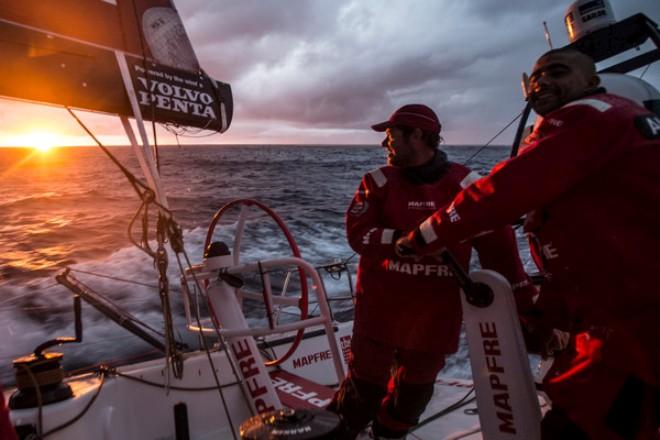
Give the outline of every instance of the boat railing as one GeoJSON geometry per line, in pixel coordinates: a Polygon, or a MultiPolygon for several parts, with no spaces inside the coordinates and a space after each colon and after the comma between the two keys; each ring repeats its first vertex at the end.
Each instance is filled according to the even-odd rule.
{"type": "MultiPolygon", "coordinates": [[[[338,260],[314,266],[315,270],[319,276],[320,283],[325,294],[325,300],[329,306],[331,320],[338,320],[343,322],[342,313],[352,310],[336,310],[334,305],[348,301],[354,303],[355,294],[349,261],[338,260]],[[346,291],[342,290],[340,295],[329,296],[324,277],[327,276],[336,281],[340,280],[345,273],[346,279],[346,291]]],[[[197,319],[201,314],[199,307],[199,295],[197,290],[192,292],[184,286],[187,286],[186,279],[190,277],[190,273],[182,277],[181,284],[185,287],[181,290],[186,322],[186,327],[190,332],[212,334],[217,333],[211,322],[211,318],[197,319]],[[201,322],[201,327],[197,322],[201,322]]],[[[273,307],[299,307],[299,297],[287,296],[292,276],[297,272],[298,266],[287,267],[282,285],[278,293],[274,293],[271,286],[271,299],[273,307]]],[[[245,286],[236,290],[239,301],[248,300],[259,302],[263,301],[263,292],[252,290],[245,286]]],[[[284,310],[272,309],[273,319],[278,320],[278,316],[283,314],[295,315],[284,310]]],[[[254,336],[264,336],[259,330],[255,330],[254,336]]],[[[288,328],[285,324],[279,328],[288,328]]]]}
{"type": "MultiPolygon", "coordinates": [[[[188,289],[183,289],[188,329],[195,332],[216,333],[221,337],[229,339],[246,336],[259,337],[298,331],[297,340],[301,339],[303,330],[312,327],[323,327],[327,337],[337,375],[341,379],[344,375],[344,368],[341,362],[342,357],[334,333],[333,319],[324,285],[317,267],[299,257],[283,257],[209,270],[204,264],[194,266],[185,272],[187,277],[195,276],[200,284],[208,285],[211,281],[221,279],[227,276],[240,280],[243,275],[257,273],[261,274],[264,290],[260,293],[247,291],[237,286],[232,286],[239,304],[247,298],[257,301],[263,301],[266,311],[268,325],[246,328],[233,328],[217,321],[212,328],[199,326],[197,319],[199,307],[195,311],[188,289]],[[319,316],[308,316],[302,308],[307,307],[307,299],[300,296],[284,296],[286,289],[282,289],[281,294],[274,294],[269,273],[275,270],[300,270],[311,279],[319,311],[319,316]],[[276,306],[301,307],[301,315],[299,321],[280,324],[276,318],[276,306]]],[[[287,354],[278,360],[278,364],[292,354],[292,349],[287,354]]],[[[198,301],[193,304],[199,305],[198,301]]],[[[208,295],[209,290],[205,289],[208,295]]]]}

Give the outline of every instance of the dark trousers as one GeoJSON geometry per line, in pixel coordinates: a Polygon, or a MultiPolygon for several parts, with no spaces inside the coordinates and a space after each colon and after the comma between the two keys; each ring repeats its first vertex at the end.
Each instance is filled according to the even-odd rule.
{"type": "Polygon", "coordinates": [[[396,438],[404,436],[410,428],[416,425],[433,393],[435,378],[444,365],[444,354],[420,352],[392,346],[354,333],[351,348],[351,356],[349,362],[349,373],[328,408],[342,417],[345,427],[344,439],[352,439],[371,422],[374,434],[388,438],[396,438]]]}

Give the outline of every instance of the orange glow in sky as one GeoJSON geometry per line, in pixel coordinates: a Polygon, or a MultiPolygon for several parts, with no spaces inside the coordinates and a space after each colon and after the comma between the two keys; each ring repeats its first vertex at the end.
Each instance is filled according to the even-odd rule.
{"type": "Polygon", "coordinates": [[[0,137],[1,140],[10,142],[12,146],[28,148],[32,151],[20,160],[8,168],[0,171],[0,179],[7,177],[27,163],[37,158],[50,161],[54,149],[67,144],[60,142],[64,139],[53,132],[47,131],[34,131],[30,132],[17,133],[9,136],[0,137]]]}
{"type": "Polygon", "coordinates": [[[41,152],[48,152],[53,148],[59,146],[66,145],[58,135],[52,132],[42,131],[35,131],[33,132],[22,133],[12,136],[10,143],[13,145],[17,146],[33,148],[41,152]]]}

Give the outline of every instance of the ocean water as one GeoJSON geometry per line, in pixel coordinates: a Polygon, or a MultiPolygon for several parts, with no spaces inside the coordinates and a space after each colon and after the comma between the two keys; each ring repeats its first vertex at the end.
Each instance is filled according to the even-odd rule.
{"type": "MultiPolygon", "coordinates": [[[[11,359],[31,353],[38,344],[55,336],[73,335],[72,294],[54,281],[54,275],[66,267],[72,267],[75,276],[99,292],[111,298],[127,311],[156,328],[162,328],[159,297],[156,290],[157,276],[150,257],[131,245],[127,237],[127,227],[141,203],[122,173],[97,147],[59,148],[44,154],[24,149],[0,149],[0,341],[0,383],[12,383],[11,359]]],[[[253,198],[265,203],[280,215],[295,238],[304,258],[317,265],[342,260],[357,261],[345,240],[343,218],[344,212],[363,174],[385,162],[384,149],[371,146],[292,146],[241,146],[161,147],[161,172],[172,210],[183,229],[186,251],[193,263],[201,262],[203,245],[212,215],[228,201],[238,198],[253,198]]],[[[150,348],[136,338],[86,305],[83,309],[84,343],[62,346],[68,368],[135,356],[150,348]]],[[[288,245],[275,224],[256,211],[250,211],[241,253],[242,262],[288,254],[288,245]]],[[[195,338],[185,331],[176,263],[171,255],[169,270],[177,336],[187,341],[195,338]]],[[[506,147],[488,147],[466,164],[477,171],[485,172],[509,154],[506,147]]],[[[448,363],[448,374],[460,377],[470,377],[464,346],[448,363]]],[[[110,150],[128,168],[139,175],[137,162],[130,149],[117,147],[110,150]]],[[[229,211],[217,229],[215,237],[228,238],[233,231],[237,211],[229,211]]],[[[479,147],[446,147],[450,159],[463,164],[479,147]]],[[[349,290],[346,275],[338,281],[326,279],[330,295],[345,295],[349,290]]],[[[522,260],[528,260],[522,244],[522,260]]]]}

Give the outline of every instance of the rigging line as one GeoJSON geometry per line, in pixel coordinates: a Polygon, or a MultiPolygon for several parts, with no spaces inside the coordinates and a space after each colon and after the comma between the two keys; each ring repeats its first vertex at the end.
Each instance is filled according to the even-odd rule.
{"type": "MultiPolygon", "coordinates": [[[[113,371],[115,368],[143,361],[155,359],[161,355],[163,351],[156,349],[150,349],[152,350],[145,351],[139,354],[131,356],[124,356],[108,359],[101,363],[88,365],[75,369],[67,369],[65,375],[68,379],[82,374],[93,373],[98,373],[103,366],[113,371]]],[[[109,340],[114,341],[118,340],[126,339],[126,337],[121,338],[115,338],[109,340]]]]}
{"type": "Polygon", "coordinates": [[[355,252],[353,252],[352,255],[351,255],[344,260],[343,263],[344,264],[346,265],[357,256],[357,253],[355,252]]]}
{"type": "Polygon", "coordinates": [[[639,78],[642,79],[643,79],[644,75],[646,74],[650,67],[653,63],[649,63],[651,64],[647,64],[644,70],[641,74],[639,78]]]}
{"type": "Polygon", "coordinates": [[[139,377],[133,376],[120,372],[116,370],[112,370],[110,373],[117,376],[153,387],[165,389],[166,387],[170,389],[175,391],[194,392],[201,392],[212,391],[224,388],[228,388],[239,384],[238,382],[229,383],[222,385],[221,384],[219,389],[218,386],[200,387],[192,387],[170,386],[147,380],[139,377]]]}
{"type": "MultiPolygon", "coordinates": [[[[95,61],[95,57],[90,55],[85,54],[66,50],[58,49],[44,45],[38,44],[33,43],[35,42],[25,43],[11,40],[4,38],[0,38],[0,42],[25,47],[29,49],[43,50],[51,53],[60,54],[79,58],[83,60],[92,62],[95,61]]],[[[7,22],[4,20],[0,19],[0,22],[7,22]]],[[[47,35],[52,35],[49,31],[47,35]]],[[[21,27],[28,28],[30,27],[22,26],[21,27]]]]}
{"type": "Polygon", "coordinates": [[[56,281],[55,283],[52,283],[49,285],[42,287],[43,290],[48,290],[59,285],[56,281]]]}
{"type": "Polygon", "coordinates": [[[168,218],[159,213],[156,227],[157,249],[154,264],[158,270],[159,294],[164,323],[165,337],[167,377],[169,386],[169,381],[170,367],[176,379],[182,379],[183,375],[183,360],[175,344],[172,313],[170,300],[169,281],[167,276],[168,258],[167,252],[165,246],[168,236],[167,237],[168,218]]]}
{"type": "Polygon", "coordinates": [[[140,282],[136,281],[112,276],[103,274],[86,271],[72,268],[68,268],[73,272],[76,272],[94,276],[101,278],[104,278],[127,283],[156,289],[158,286],[140,282]]]}
{"type": "MultiPolygon", "coordinates": [[[[143,327],[159,335],[165,337],[162,333],[143,322],[128,312],[105,296],[99,295],[102,302],[106,303],[113,307],[127,317],[130,321],[143,327]]],[[[85,289],[90,292],[94,292],[95,291],[81,281],[76,279],[77,283],[85,289]]]]}
{"type": "Polygon", "coordinates": [[[474,387],[472,387],[468,393],[464,395],[461,399],[454,403],[441,410],[435,414],[419,422],[415,427],[411,428],[411,432],[416,430],[435,420],[448,414],[463,406],[464,406],[476,400],[476,397],[468,398],[474,391],[474,387]]]}
{"type": "Polygon", "coordinates": [[[517,120],[521,117],[522,113],[523,112],[520,112],[507,124],[496,134],[484,145],[476,152],[465,161],[464,160],[463,165],[466,165],[475,157],[485,148],[489,146],[491,142],[492,142],[499,136],[510,126],[517,120]]]}
{"type": "MultiPolygon", "coordinates": [[[[160,154],[158,144],[158,140],[156,131],[155,114],[154,114],[151,121],[152,128],[152,132],[153,140],[154,144],[153,149],[155,153],[156,167],[159,174],[161,172],[160,161],[160,154]]],[[[152,100],[152,102],[152,109],[154,105],[152,100]]]]}
{"type": "Polygon", "coordinates": [[[78,117],[72,110],[69,106],[64,106],[71,115],[95,142],[102,150],[119,168],[125,175],[138,194],[142,194],[137,186],[141,186],[145,190],[151,190],[141,182],[126,168],[119,162],[88,128],[78,117]]]}
{"type": "MultiPolygon", "coordinates": [[[[147,208],[149,201],[143,199],[143,203],[142,203],[129,223],[127,227],[127,235],[129,240],[133,245],[147,254],[153,259],[156,255],[149,245],[146,228],[148,228],[148,214],[146,214],[147,208]],[[142,237],[139,243],[133,236],[133,228],[136,221],[144,208],[145,212],[142,218],[142,237]]],[[[154,192],[148,193],[150,197],[154,196],[154,192]]]]}
{"type": "Polygon", "coordinates": [[[66,109],[84,130],[95,142],[117,167],[122,171],[142,200],[146,199],[145,194],[148,194],[150,199],[154,199],[152,202],[162,211],[167,213],[170,217],[172,214],[170,210],[155,200],[155,195],[153,194],[153,190],[141,181],[114,157],[107,147],[105,147],[91,131],[72,110],[69,106],[65,106],[66,109]]]}

